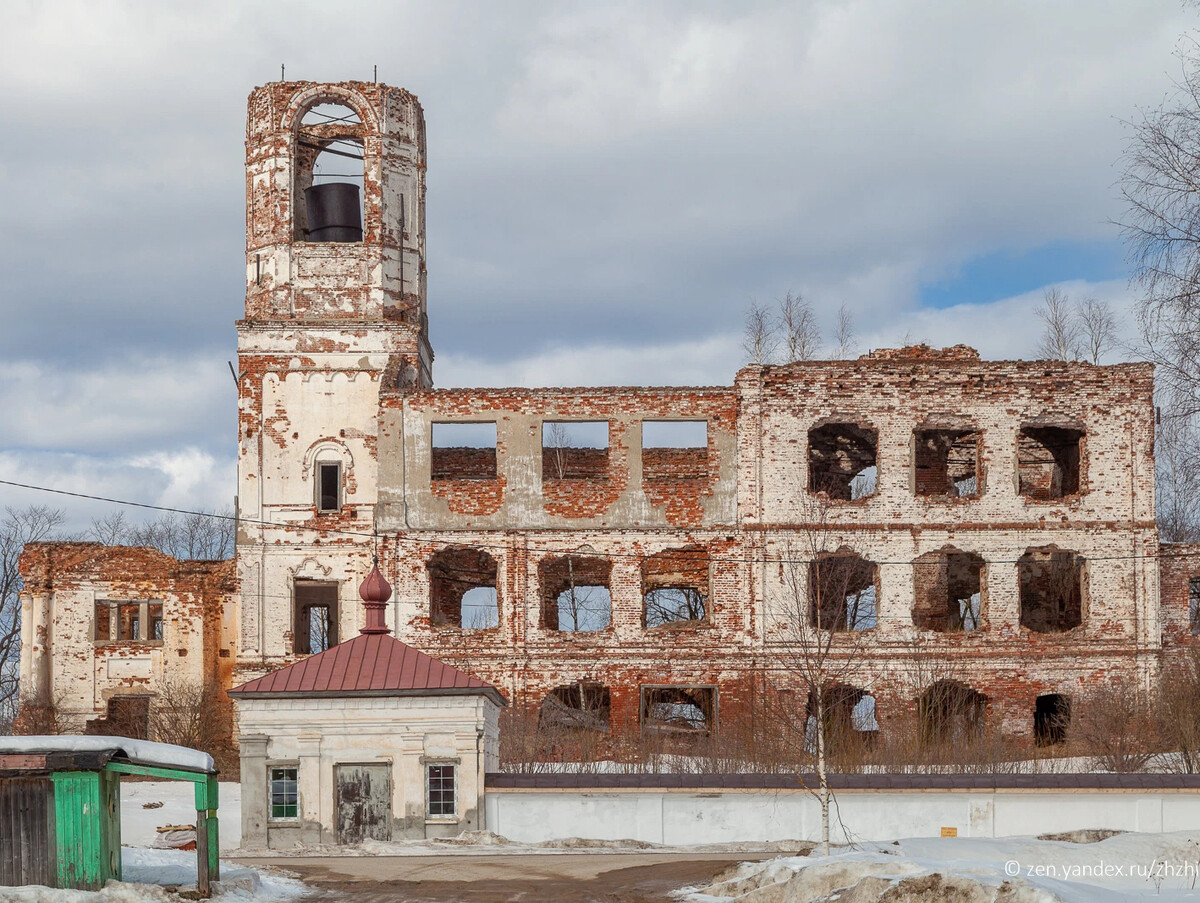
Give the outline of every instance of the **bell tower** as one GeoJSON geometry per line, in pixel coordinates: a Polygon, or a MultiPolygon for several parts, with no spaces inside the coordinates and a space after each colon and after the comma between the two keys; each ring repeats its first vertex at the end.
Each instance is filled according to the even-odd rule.
{"type": "Polygon", "coordinates": [[[374,83],[277,82],[257,89],[249,96],[246,146],[247,256],[246,323],[285,322],[291,323],[384,322],[403,326],[418,357],[423,384],[430,381],[432,354],[426,338],[425,197],[426,155],[423,111],[416,97],[404,90],[374,83]]]}
{"type": "Polygon", "coordinates": [[[423,113],[417,98],[403,89],[365,82],[318,83],[294,80],[258,87],[249,95],[246,142],[246,313],[238,325],[239,458],[237,559],[242,596],[239,612],[239,667],[254,670],[312,651],[317,638],[354,635],[360,606],[353,604],[369,547],[374,521],[378,471],[379,393],[431,386],[433,353],[427,338],[425,242],[426,145],[423,113]],[[308,622],[313,610],[326,620],[308,622]]]}

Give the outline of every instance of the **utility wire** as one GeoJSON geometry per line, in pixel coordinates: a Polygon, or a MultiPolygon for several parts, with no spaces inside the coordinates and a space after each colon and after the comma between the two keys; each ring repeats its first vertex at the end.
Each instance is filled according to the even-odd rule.
{"type": "MultiPolygon", "coordinates": [[[[323,524],[283,523],[242,517],[235,514],[223,514],[164,506],[0,479],[0,485],[81,499],[182,515],[211,518],[264,527],[299,529],[328,534],[360,537],[374,540],[377,533],[344,529],[323,524]]],[[[1182,559],[1200,556],[1200,548],[1193,550],[1160,551],[1154,554],[1125,554],[1086,556],[1074,552],[1082,561],[1121,561],[1182,559]]],[[[557,548],[520,545],[520,550],[580,558],[600,558],[644,560],[652,556],[634,552],[588,551],[572,552],[557,548]]],[[[513,545],[464,541],[433,540],[394,533],[384,537],[384,541],[405,542],[423,545],[441,541],[448,546],[467,546],[471,548],[509,551],[513,545]]],[[[728,564],[808,564],[812,556],[802,558],[766,557],[758,558],[716,557],[706,554],[695,557],[728,564]]],[[[876,566],[941,566],[942,562],[912,560],[878,561],[863,559],[876,566]]],[[[693,554],[686,547],[657,553],[658,558],[686,558],[693,554]]],[[[1020,558],[1001,559],[981,559],[983,565],[1020,563],[1020,558]]],[[[831,534],[838,535],[836,523],[819,526],[831,534]]],[[[820,551],[818,555],[823,559],[840,557],[835,553],[820,551]]],[[[789,526],[789,532],[810,533],[814,531],[789,526]]],[[[498,532],[488,528],[478,528],[479,533],[498,532]]],[[[422,532],[435,533],[440,531],[436,528],[425,528],[422,532]]],[[[724,532],[718,527],[704,528],[717,533],[724,532]]],[[[312,545],[299,541],[296,545],[312,545]]],[[[657,532],[653,527],[646,532],[657,532]]]]}

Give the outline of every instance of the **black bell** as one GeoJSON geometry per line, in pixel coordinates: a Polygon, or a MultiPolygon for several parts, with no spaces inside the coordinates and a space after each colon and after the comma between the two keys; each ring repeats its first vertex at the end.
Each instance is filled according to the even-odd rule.
{"type": "Polygon", "coordinates": [[[361,242],[363,237],[361,213],[360,190],[355,183],[331,182],[305,188],[305,197],[308,227],[307,240],[311,242],[361,242]]]}

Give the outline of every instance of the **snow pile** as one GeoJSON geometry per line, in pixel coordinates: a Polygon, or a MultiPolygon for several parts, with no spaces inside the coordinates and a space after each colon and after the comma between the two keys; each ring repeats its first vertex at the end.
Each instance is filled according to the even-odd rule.
{"type": "Polygon", "coordinates": [[[120,751],[135,764],[179,769],[210,774],[215,772],[215,763],[209,754],[190,748],[142,740],[121,737],[60,735],[50,736],[35,736],[0,737],[0,753],[53,752],[88,752],[99,753],[120,751]]]}
{"type": "MultiPolygon", "coordinates": [[[[124,881],[110,883],[100,891],[53,889],[40,886],[8,887],[0,890],[0,899],[6,903],[174,903],[180,899],[175,892],[194,890],[197,876],[195,853],[125,847],[122,851],[124,881]]],[[[213,899],[230,903],[274,903],[296,899],[309,891],[301,881],[257,869],[245,868],[221,861],[221,880],[213,885],[213,899]]]]}
{"type": "Polygon", "coordinates": [[[949,838],[910,839],[893,843],[868,843],[836,850],[830,857],[782,858],[760,863],[742,863],[718,876],[709,887],[687,889],[682,897],[692,903],[814,901],[838,900],[844,903],[915,903],[927,900],[955,900],[964,903],[1114,903],[1144,899],[1165,903],[1200,900],[1200,835],[1199,831],[1168,834],[1122,834],[1085,844],[1027,838],[989,839],[949,838]]]}

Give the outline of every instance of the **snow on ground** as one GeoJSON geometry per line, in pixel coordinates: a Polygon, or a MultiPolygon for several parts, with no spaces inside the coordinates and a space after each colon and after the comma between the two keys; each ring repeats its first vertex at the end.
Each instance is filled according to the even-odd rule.
{"type": "Polygon", "coordinates": [[[1200,830],[1165,834],[1120,834],[1096,843],[1074,843],[1023,838],[991,839],[949,838],[909,839],[892,843],[866,843],[835,849],[831,856],[793,857],[741,864],[719,876],[711,886],[687,889],[680,897],[690,903],[810,901],[837,899],[866,903],[885,899],[890,903],[914,903],[919,900],[946,899],[972,903],[1106,903],[1200,901],[1200,830]]]}
{"type": "MultiPolygon", "coordinates": [[[[197,875],[195,851],[155,850],[123,846],[123,881],[110,883],[100,891],[63,890],[37,886],[0,888],[0,903],[165,903],[181,899],[173,894],[175,890],[194,888],[197,875]]],[[[309,892],[301,881],[267,870],[247,868],[222,860],[220,881],[214,887],[214,900],[230,903],[275,903],[292,900],[309,892]]]]}
{"type": "MultiPolygon", "coordinates": [[[[154,841],[157,827],[167,825],[194,824],[196,817],[194,784],[186,781],[141,781],[124,778],[121,783],[122,844],[138,847],[151,847],[154,841]],[[161,807],[143,808],[148,803],[163,803],[161,807]]],[[[241,785],[236,782],[220,782],[218,790],[220,850],[235,850],[240,844],[241,819],[240,815],[241,785]]]]}

